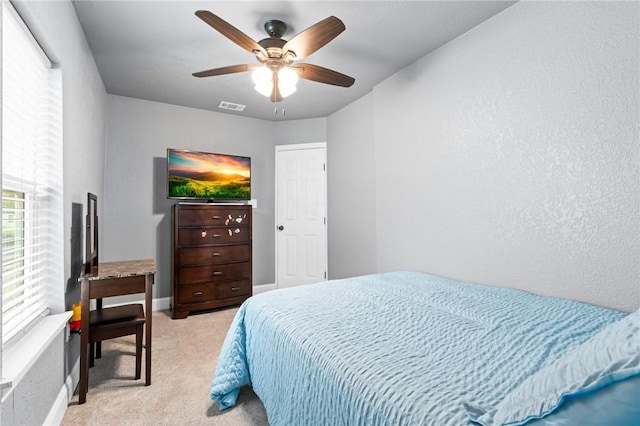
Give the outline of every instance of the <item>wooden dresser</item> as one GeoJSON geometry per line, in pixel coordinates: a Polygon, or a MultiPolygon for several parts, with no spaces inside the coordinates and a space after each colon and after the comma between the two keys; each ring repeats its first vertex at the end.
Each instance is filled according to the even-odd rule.
{"type": "Polygon", "coordinates": [[[173,260],[172,319],[186,318],[190,312],[240,304],[252,294],[252,244],[251,205],[224,205],[176,204],[173,210],[173,260]]]}

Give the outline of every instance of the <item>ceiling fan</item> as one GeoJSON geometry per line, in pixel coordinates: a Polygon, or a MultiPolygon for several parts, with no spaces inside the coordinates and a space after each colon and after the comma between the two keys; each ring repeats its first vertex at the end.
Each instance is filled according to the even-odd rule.
{"type": "Polygon", "coordinates": [[[272,102],[278,102],[296,90],[295,86],[298,77],[321,83],[344,87],[350,87],[355,82],[354,78],[321,66],[305,63],[293,63],[310,55],[328,43],[346,29],[341,20],[333,16],[320,21],[296,35],[289,42],[281,38],[287,30],[286,24],[278,20],[269,20],[263,25],[269,37],[257,42],[230,24],[209,11],[199,10],[194,14],[223,35],[244,49],[254,54],[259,64],[241,64],[212,69],[193,73],[194,77],[208,77],[254,70],[253,78],[257,91],[270,98],[272,102]]]}

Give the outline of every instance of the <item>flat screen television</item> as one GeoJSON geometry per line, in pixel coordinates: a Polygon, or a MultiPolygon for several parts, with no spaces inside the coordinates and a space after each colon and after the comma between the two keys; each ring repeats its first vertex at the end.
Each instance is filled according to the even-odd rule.
{"type": "Polygon", "coordinates": [[[172,199],[191,200],[205,200],[209,202],[222,201],[251,200],[251,157],[168,148],[167,153],[167,196],[172,199]]]}

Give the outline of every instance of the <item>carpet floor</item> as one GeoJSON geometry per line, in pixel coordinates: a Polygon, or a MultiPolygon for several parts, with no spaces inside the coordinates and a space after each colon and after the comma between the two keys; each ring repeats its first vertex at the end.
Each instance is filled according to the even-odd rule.
{"type": "Polygon", "coordinates": [[[105,341],[102,345],[102,356],[89,371],[89,389],[86,403],[79,406],[77,391],[70,402],[61,424],[65,426],[76,425],[177,425],[268,425],[267,417],[262,403],[248,386],[242,389],[236,407],[220,412],[217,404],[210,399],[208,393],[214,370],[224,338],[238,308],[234,308],[193,315],[181,320],[172,320],[168,311],[153,312],[152,335],[152,385],[144,386],[145,369],[143,360],[142,378],[135,381],[135,335],[105,341]]]}

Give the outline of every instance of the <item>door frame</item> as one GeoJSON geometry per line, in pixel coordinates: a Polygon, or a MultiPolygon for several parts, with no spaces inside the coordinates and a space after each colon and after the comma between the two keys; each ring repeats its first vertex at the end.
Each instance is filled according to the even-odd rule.
{"type": "Polygon", "coordinates": [[[323,149],[324,175],[324,198],[323,202],[324,206],[324,229],[323,236],[325,243],[325,253],[323,253],[325,260],[325,281],[328,280],[329,273],[328,256],[328,209],[327,202],[328,196],[327,173],[328,169],[327,162],[327,146],[326,142],[315,142],[310,143],[283,145],[275,145],[274,173],[274,223],[275,264],[275,287],[280,288],[278,284],[278,228],[278,190],[278,184],[277,179],[278,175],[278,153],[285,151],[319,149],[323,149]]]}

